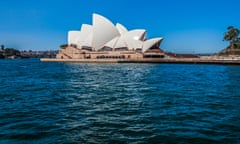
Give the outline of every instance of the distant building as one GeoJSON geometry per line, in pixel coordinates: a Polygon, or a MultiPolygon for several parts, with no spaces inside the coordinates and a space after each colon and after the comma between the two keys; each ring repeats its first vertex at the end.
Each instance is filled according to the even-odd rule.
{"type": "Polygon", "coordinates": [[[37,51],[27,50],[29,51],[24,50],[24,51],[19,52],[21,53],[21,57],[24,58],[55,58],[58,52],[59,51],[54,50],[44,51],[37,51]]]}
{"type": "Polygon", "coordinates": [[[61,49],[55,58],[62,59],[131,59],[154,58],[164,58],[165,56],[164,52],[159,48],[161,42],[164,39],[160,37],[147,40],[146,34],[146,30],[142,29],[137,29],[128,31],[124,26],[118,23],[115,25],[109,20],[102,16],[97,14],[93,14],[93,25],[83,24],[82,23],[81,30],[73,31],[68,31],[68,44],[61,46],[61,49]]]}

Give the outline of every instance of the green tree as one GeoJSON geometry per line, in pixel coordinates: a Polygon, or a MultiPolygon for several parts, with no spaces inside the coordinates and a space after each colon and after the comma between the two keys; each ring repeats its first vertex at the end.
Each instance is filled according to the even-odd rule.
{"type": "Polygon", "coordinates": [[[225,33],[224,37],[224,41],[225,40],[230,42],[230,48],[233,49],[235,48],[234,44],[239,42],[239,38],[238,37],[240,33],[240,30],[236,28],[232,27],[234,26],[229,26],[227,29],[229,30],[225,33]]]}
{"type": "Polygon", "coordinates": [[[14,56],[20,56],[20,51],[17,50],[13,48],[6,48],[5,50],[4,48],[3,54],[5,57],[14,56]]]}
{"type": "Polygon", "coordinates": [[[65,49],[68,45],[69,44],[64,44],[60,45],[61,50],[62,49],[65,49]]]}
{"type": "Polygon", "coordinates": [[[1,50],[4,50],[4,45],[1,45],[0,48],[1,46],[1,50]]]}

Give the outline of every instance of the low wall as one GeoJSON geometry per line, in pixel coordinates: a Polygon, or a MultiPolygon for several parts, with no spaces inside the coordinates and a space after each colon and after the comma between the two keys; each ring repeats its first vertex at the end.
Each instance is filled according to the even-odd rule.
{"type": "Polygon", "coordinates": [[[155,58],[137,59],[60,59],[42,58],[44,59],[39,59],[43,62],[70,62],[89,63],[164,63],[189,64],[229,64],[240,65],[240,60],[233,60],[215,59],[211,59],[191,58],[178,58],[180,59],[174,58],[155,58]]]}

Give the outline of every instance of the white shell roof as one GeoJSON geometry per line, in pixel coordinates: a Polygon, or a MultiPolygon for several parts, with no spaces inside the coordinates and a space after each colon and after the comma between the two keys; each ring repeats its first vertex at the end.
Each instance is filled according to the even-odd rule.
{"type": "Polygon", "coordinates": [[[80,45],[83,46],[92,47],[92,46],[93,32],[89,33],[86,37],[86,38],[82,44],[80,45]]]}
{"type": "Polygon", "coordinates": [[[99,50],[103,47],[105,46],[113,48],[113,49],[118,48],[126,47],[131,50],[141,48],[143,52],[147,51],[151,47],[156,44],[160,44],[162,40],[162,38],[157,38],[151,39],[146,41],[146,30],[142,29],[138,29],[129,31],[121,24],[117,22],[116,26],[109,20],[106,18],[102,16],[97,14],[93,14],[93,25],[84,24],[83,23],[81,27],[81,31],[69,31],[68,34],[68,44],[75,44],[80,48],[83,46],[91,47],[95,50],[99,50]]]}
{"type": "Polygon", "coordinates": [[[78,38],[77,41],[77,45],[79,46],[86,45],[91,47],[91,43],[92,39],[91,36],[92,38],[92,33],[93,29],[91,25],[85,24],[83,24],[81,28],[81,33],[80,33],[78,38]]]}
{"type": "Polygon", "coordinates": [[[77,40],[78,40],[81,34],[81,32],[79,31],[69,31],[68,34],[68,44],[77,44],[77,40]]]}
{"type": "Polygon", "coordinates": [[[120,37],[115,37],[115,38],[106,43],[104,46],[114,48],[119,38],[120,37]]]}
{"type": "Polygon", "coordinates": [[[118,23],[117,22],[116,27],[121,35],[127,32],[128,32],[127,28],[122,25],[123,24],[118,23]]]}
{"type": "Polygon", "coordinates": [[[114,48],[124,47],[128,47],[130,49],[140,48],[142,47],[141,44],[143,42],[139,41],[144,37],[145,31],[146,30],[134,30],[127,32],[122,35],[119,38],[114,48]]]}
{"type": "Polygon", "coordinates": [[[159,44],[157,43],[161,44],[159,43],[164,39],[160,38],[152,38],[154,39],[150,39],[144,42],[143,45],[143,49],[142,47],[143,52],[147,51],[147,50],[156,44],[159,44]]]}
{"type": "Polygon", "coordinates": [[[109,20],[104,17],[97,14],[93,14],[93,38],[92,47],[96,50],[97,50],[101,49],[104,45],[106,43],[111,40],[117,36],[120,36],[120,34],[115,26],[109,20]]]}
{"type": "Polygon", "coordinates": [[[82,24],[81,28],[81,32],[85,31],[88,32],[92,31],[92,25],[86,24],[82,24]]]}

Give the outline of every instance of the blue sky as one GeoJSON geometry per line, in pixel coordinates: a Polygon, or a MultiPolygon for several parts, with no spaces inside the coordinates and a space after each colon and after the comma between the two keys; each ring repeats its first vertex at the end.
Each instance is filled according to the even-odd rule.
{"type": "Polygon", "coordinates": [[[22,50],[58,50],[61,44],[67,43],[67,32],[70,30],[79,30],[82,23],[92,24],[92,13],[97,13],[106,17],[114,23],[118,22],[122,24],[130,30],[139,28],[146,29],[148,38],[159,37],[165,38],[161,45],[162,50],[183,53],[212,53],[217,52],[226,47],[228,43],[222,41],[226,28],[230,25],[240,28],[240,15],[239,10],[240,0],[122,0],[118,1],[102,0],[26,0],[22,1],[16,0],[2,0],[0,3],[0,44],[3,44],[7,47],[13,47],[22,50]]]}

